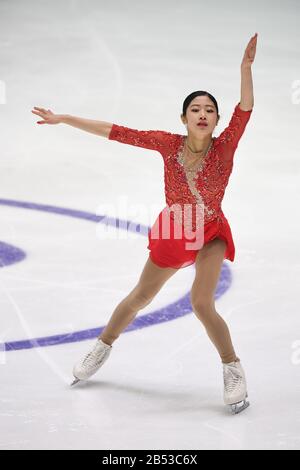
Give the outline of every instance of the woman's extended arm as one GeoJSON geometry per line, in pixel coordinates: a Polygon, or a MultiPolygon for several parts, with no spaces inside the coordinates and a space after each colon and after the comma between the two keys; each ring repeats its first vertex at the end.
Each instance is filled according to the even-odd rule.
{"type": "Polygon", "coordinates": [[[252,109],[254,105],[253,85],[252,76],[252,72],[251,67],[255,57],[257,40],[257,32],[250,40],[246,48],[243,59],[241,65],[241,91],[240,108],[245,111],[248,111],[252,109]]]}
{"type": "Polygon", "coordinates": [[[104,137],[108,138],[112,127],[112,123],[101,121],[86,119],[69,115],[57,115],[53,113],[50,109],[47,110],[43,108],[35,107],[31,112],[41,117],[44,121],[37,121],[37,124],[56,124],[63,123],[94,134],[104,137]]]}

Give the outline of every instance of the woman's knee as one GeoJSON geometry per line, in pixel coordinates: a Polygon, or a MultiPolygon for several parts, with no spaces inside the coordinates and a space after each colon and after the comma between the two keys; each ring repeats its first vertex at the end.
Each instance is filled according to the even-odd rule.
{"type": "Polygon", "coordinates": [[[204,322],[210,320],[210,319],[214,314],[214,300],[203,296],[204,297],[191,298],[191,304],[194,312],[199,319],[204,322]]]}
{"type": "Polygon", "coordinates": [[[154,298],[155,294],[151,289],[142,288],[138,286],[137,285],[129,295],[129,299],[128,299],[133,309],[135,310],[143,308],[149,304],[152,300],[154,298]]]}

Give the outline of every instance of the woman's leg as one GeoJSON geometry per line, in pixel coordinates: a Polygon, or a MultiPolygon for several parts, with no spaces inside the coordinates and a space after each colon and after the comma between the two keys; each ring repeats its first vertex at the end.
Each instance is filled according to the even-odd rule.
{"type": "Polygon", "coordinates": [[[165,283],[170,277],[176,273],[178,269],[170,268],[162,268],[153,263],[149,256],[137,285],[134,288],[118,305],[114,311],[106,327],[100,336],[103,342],[110,345],[115,341],[126,327],[133,321],[139,310],[140,310],[149,304],[165,283]]]}
{"type": "Polygon", "coordinates": [[[232,343],[228,327],[225,322],[215,309],[214,294],[218,282],[226,248],[226,241],[217,238],[204,245],[202,249],[198,252],[195,263],[196,267],[196,276],[191,291],[191,304],[196,315],[203,324],[211,340],[216,347],[223,363],[227,363],[239,360],[236,356],[232,343]]]}

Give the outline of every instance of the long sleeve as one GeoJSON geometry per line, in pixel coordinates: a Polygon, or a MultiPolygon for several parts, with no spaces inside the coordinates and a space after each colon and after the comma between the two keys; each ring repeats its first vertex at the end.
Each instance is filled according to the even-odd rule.
{"type": "Polygon", "coordinates": [[[223,131],[218,138],[219,143],[224,144],[229,144],[234,150],[238,145],[239,141],[244,132],[246,126],[251,116],[252,110],[246,111],[242,110],[239,106],[239,102],[235,107],[230,121],[227,127],[223,131]]]}
{"type": "Polygon", "coordinates": [[[253,110],[245,111],[240,108],[238,103],[235,107],[230,121],[228,125],[216,140],[219,147],[219,155],[224,169],[227,175],[229,175],[232,169],[234,155],[240,139],[244,132],[253,110]]]}
{"type": "Polygon", "coordinates": [[[111,131],[109,135],[109,140],[113,140],[130,145],[141,147],[146,149],[155,150],[161,153],[165,149],[173,134],[165,131],[157,130],[138,130],[115,124],[113,124],[111,131]]]}

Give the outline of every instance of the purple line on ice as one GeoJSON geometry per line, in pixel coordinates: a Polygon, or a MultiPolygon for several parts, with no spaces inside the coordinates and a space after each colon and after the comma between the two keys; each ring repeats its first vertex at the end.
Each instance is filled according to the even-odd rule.
{"type": "Polygon", "coordinates": [[[19,248],[9,244],[0,241],[0,268],[14,264],[18,262],[20,262],[26,257],[26,253],[19,248]]]}

